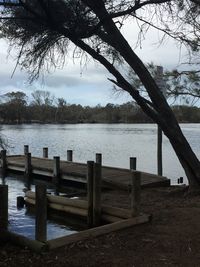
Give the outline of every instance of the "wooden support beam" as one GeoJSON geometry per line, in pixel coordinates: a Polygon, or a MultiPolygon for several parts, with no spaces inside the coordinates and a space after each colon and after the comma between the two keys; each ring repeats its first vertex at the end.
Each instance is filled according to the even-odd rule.
{"type": "Polygon", "coordinates": [[[139,215],[140,211],[140,207],[141,189],[141,172],[138,172],[132,171],[131,183],[132,187],[131,190],[131,216],[134,217],[139,215]]]}
{"type": "Polygon", "coordinates": [[[94,163],[94,170],[93,187],[93,226],[99,226],[101,221],[101,194],[102,174],[101,165],[98,163],[94,163]]]}
{"type": "Polygon", "coordinates": [[[130,170],[136,170],[137,158],[135,157],[130,157],[130,170]]]}
{"type": "Polygon", "coordinates": [[[120,221],[110,224],[104,225],[100,227],[93,228],[73,234],[69,236],[66,236],[47,241],[46,244],[47,244],[49,249],[53,249],[68,245],[68,244],[77,242],[81,240],[92,238],[106,234],[115,231],[126,228],[131,227],[135,225],[141,224],[149,222],[150,218],[150,216],[144,214],[137,217],[125,220],[120,221]]]}
{"type": "Polygon", "coordinates": [[[6,230],[8,226],[8,185],[0,185],[0,231],[2,230],[6,230]]]}
{"type": "Polygon", "coordinates": [[[88,227],[92,227],[93,225],[93,185],[94,167],[94,161],[87,161],[87,192],[88,210],[87,221],[88,227]]]}
{"type": "MultiPolygon", "coordinates": [[[[110,223],[126,219],[131,218],[130,211],[112,207],[104,206],[102,206],[101,218],[101,222],[102,221],[110,223]]],[[[76,215],[86,218],[88,218],[88,211],[87,209],[82,207],[83,208],[68,205],[64,205],[59,203],[51,202],[48,201],[48,208],[50,209],[59,211],[64,212],[70,215],[76,215]]],[[[29,205],[34,206],[35,204],[35,199],[31,198],[26,198],[25,202],[29,205]]],[[[49,199],[47,195],[47,200],[49,199]]]]}
{"type": "Polygon", "coordinates": [[[40,184],[41,185],[36,185],[36,213],[35,232],[35,239],[39,241],[44,242],[47,240],[47,204],[46,189],[46,185],[40,184]]]}
{"type": "MultiPolygon", "coordinates": [[[[79,208],[83,209],[87,209],[87,201],[78,199],[72,199],[65,197],[57,196],[48,194],[47,197],[49,205],[51,203],[58,204],[64,206],[70,206],[79,208]]],[[[27,191],[25,194],[25,196],[26,198],[35,200],[35,192],[31,191],[27,191]]]]}
{"type": "Polygon", "coordinates": [[[43,150],[43,158],[48,158],[48,147],[44,147],[43,150]]]}
{"type": "Polygon", "coordinates": [[[67,161],[71,161],[72,163],[73,159],[73,151],[71,150],[67,150],[67,161]]]}

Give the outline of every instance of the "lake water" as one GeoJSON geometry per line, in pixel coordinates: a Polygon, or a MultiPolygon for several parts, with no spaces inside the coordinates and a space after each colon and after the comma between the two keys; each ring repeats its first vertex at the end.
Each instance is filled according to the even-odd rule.
{"type": "MultiPolygon", "coordinates": [[[[16,200],[17,196],[21,196],[25,194],[23,194],[24,183],[20,180],[13,177],[7,177],[5,180],[5,184],[7,184],[9,189],[9,223],[8,228],[13,232],[17,232],[15,233],[21,234],[31,239],[34,239],[35,235],[35,217],[33,213],[29,212],[28,212],[26,208],[22,208],[18,209],[16,206],[16,200]]],[[[51,239],[63,236],[64,235],[68,235],[77,232],[77,227],[64,224],[64,222],[56,220],[52,221],[53,220],[48,220],[47,223],[47,239],[51,239]]],[[[34,186],[32,186],[32,190],[34,190],[34,186]]],[[[51,191],[50,189],[49,192],[51,191]]]]}
{"type": "MultiPolygon", "coordinates": [[[[47,146],[49,149],[49,157],[58,156],[62,159],[66,159],[67,149],[72,149],[74,152],[74,161],[80,162],[84,162],[95,159],[95,153],[102,153],[104,165],[129,168],[129,157],[137,157],[137,169],[143,171],[153,173],[157,173],[157,126],[153,124],[77,124],[55,125],[48,125],[33,124],[29,125],[8,125],[2,126],[2,132],[7,138],[10,146],[9,150],[9,154],[23,154],[23,145],[29,145],[32,156],[42,156],[42,148],[47,146]]],[[[163,174],[171,179],[172,184],[176,183],[180,176],[184,176],[184,182],[187,182],[184,172],[167,138],[163,137],[163,174]]],[[[198,157],[200,156],[200,124],[182,124],[181,127],[185,135],[198,157]]]]}
{"type": "MultiPolygon", "coordinates": [[[[129,168],[129,157],[137,157],[137,169],[143,171],[153,173],[157,172],[156,154],[157,148],[157,126],[153,124],[78,124],[56,125],[48,125],[33,124],[29,125],[6,125],[2,126],[1,132],[7,138],[9,146],[8,154],[23,154],[23,145],[29,145],[32,156],[42,156],[42,147],[49,147],[49,157],[58,156],[62,159],[66,159],[67,150],[71,148],[74,152],[74,161],[81,162],[85,162],[88,160],[95,160],[95,153],[102,153],[104,165],[120,167],[125,168],[129,168]]],[[[34,216],[26,214],[26,209],[16,210],[16,196],[21,195],[24,184],[14,178],[9,177],[6,182],[9,186],[9,226],[11,230],[18,233],[22,233],[30,238],[34,238],[34,216]]],[[[171,179],[171,183],[175,184],[180,176],[184,176],[184,182],[187,183],[185,175],[167,138],[163,137],[163,174],[171,179]]],[[[199,140],[200,134],[200,124],[184,124],[180,126],[192,147],[198,156],[200,156],[200,144],[199,140]]],[[[48,221],[48,239],[72,233],[77,230],[64,225],[48,221]]]]}

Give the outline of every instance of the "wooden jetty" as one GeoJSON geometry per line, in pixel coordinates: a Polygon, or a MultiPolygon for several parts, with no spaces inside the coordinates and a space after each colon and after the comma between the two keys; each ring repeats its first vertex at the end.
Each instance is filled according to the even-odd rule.
{"type": "Polygon", "coordinates": [[[136,225],[149,222],[151,218],[151,215],[141,213],[140,207],[141,191],[141,187],[158,186],[166,186],[170,185],[170,180],[165,177],[138,171],[136,169],[136,158],[130,158],[130,169],[117,168],[105,166],[102,166],[102,154],[96,154],[96,163],[89,160],[86,164],[82,163],[72,162],[73,158],[72,150],[67,150],[67,160],[60,160],[60,157],[48,158],[48,148],[43,148],[43,158],[35,157],[31,157],[27,144],[24,148],[24,155],[17,155],[7,156],[5,150],[1,150],[0,167],[2,177],[6,177],[8,172],[17,172],[25,175],[27,183],[27,189],[29,189],[29,185],[33,176],[37,175],[39,179],[52,182],[56,190],[55,191],[56,196],[47,194],[47,185],[44,183],[36,183],[35,192],[29,191],[26,192],[24,201],[27,205],[34,205],[35,211],[35,240],[31,240],[23,236],[9,232],[8,227],[8,186],[4,184],[0,186],[0,229],[1,233],[0,240],[10,241],[20,245],[27,246],[36,251],[49,250],[63,246],[74,242],[108,233],[136,225]],[[75,215],[81,216],[86,222],[89,229],[68,236],[47,240],[47,213],[52,210],[57,211],[58,213],[62,212],[64,217],[75,215]],[[105,205],[102,201],[101,196],[103,186],[108,186],[112,188],[118,188],[127,190],[131,201],[129,210],[105,205]],[[86,191],[86,199],[72,199],[65,196],[59,196],[60,187],[67,182],[78,184],[85,187],[86,191]]]}
{"type": "MultiPolygon", "coordinates": [[[[60,181],[70,181],[74,183],[78,183],[83,185],[87,183],[86,179],[87,175],[87,164],[74,162],[70,161],[58,160],[59,157],[55,157],[52,159],[47,158],[31,157],[29,164],[30,164],[30,172],[33,174],[45,177],[52,179],[53,175],[55,172],[55,163],[57,158],[57,167],[56,172],[59,173],[60,181]]],[[[131,183],[131,171],[128,169],[119,168],[104,166],[102,166],[102,178],[103,184],[114,188],[118,188],[126,190],[130,187],[131,183]]],[[[27,160],[25,155],[14,155],[6,157],[6,170],[10,172],[15,171],[13,172],[25,173],[27,168],[26,164],[27,160]]],[[[170,186],[170,180],[165,177],[152,174],[144,172],[141,172],[141,187],[170,186]]]]}

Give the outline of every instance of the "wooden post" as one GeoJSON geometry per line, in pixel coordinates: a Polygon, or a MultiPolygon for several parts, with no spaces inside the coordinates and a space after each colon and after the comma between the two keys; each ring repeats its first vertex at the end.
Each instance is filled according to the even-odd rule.
{"type": "Polygon", "coordinates": [[[7,230],[8,224],[8,185],[0,185],[0,230],[7,230]]]}
{"type": "Polygon", "coordinates": [[[28,145],[24,145],[24,155],[27,153],[29,153],[29,146],[28,145]]]}
{"type": "Polygon", "coordinates": [[[48,147],[44,147],[43,150],[43,158],[48,158],[48,147]]]}
{"type": "Polygon", "coordinates": [[[132,171],[131,183],[132,188],[131,193],[131,216],[134,217],[139,215],[140,210],[140,206],[141,190],[141,172],[134,172],[132,171]]]}
{"type": "Polygon", "coordinates": [[[53,167],[53,182],[55,186],[56,191],[55,192],[57,196],[59,194],[58,190],[59,192],[60,176],[60,157],[58,156],[54,156],[53,167]]]}
{"type": "Polygon", "coordinates": [[[136,170],[136,168],[137,158],[135,157],[130,157],[130,170],[136,170]]]}
{"type": "Polygon", "coordinates": [[[44,242],[47,240],[47,204],[46,189],[46,185],[40,184],[42,185],[36,185],[36,213],[35,232],[35,239],[39,241],[44,242]]]}
{"type": "Polygon", "coordinates": [[[163,172],[162,155],[162,131],[160,127],[158,125],[157,134],[157,174],[162,176],[163,172]]]}
{"type": "Polygon", "coordinates": [[[26,185],[29,190],[30,190],[31,182],[32,164],[31,166],[31,153],[26,153],[25,156],[25,173],[26,185]]]}
{"type": "Polygon", "coordinates": [[[98,164],[102,165],[102,154],[100,153],[96,153],[96,163],[100,163],[98,164]]]}
{"type": "Polygon", "coordinates": [[[102,176],[101,169],[101,165],[98,163],[94,163],[94,168],[93,193],[93,226],[99,226],[101,221],[101,174],[102,176]]]}
{"type": "Polygon", "coordinates": [[[1,175],[4,179],[6,175],[7,162],[6,155],[6,150],[1,150],[1,175]]]}
{"type": "Polygon", "coordinates": [[[94,161],[87,161],[87,194],[88,208],[88,212],[87,219],[88,227],[92,227],[93,225],[93,183],[94,167],[94,161]]]}
{"type": "Polygon", "coordinates": [[[71,150],[67,150],[67,161],[71,161],[72,163],[73,159],[73,151],[71,150]]]}
{"type": "Polygon", "coordinates": [[[26,153],[25,156],[25,171],[26,175],[30,175],[31,173],[31,153],[26,153]]]}
{"type": "Polygon", "coordinates": [[[25,156],[25,176],[27,184],[27,188],[30,189],[31,181],[31,174],[32,170],[31,161],[31,153],[26,153],[25,156]]]}

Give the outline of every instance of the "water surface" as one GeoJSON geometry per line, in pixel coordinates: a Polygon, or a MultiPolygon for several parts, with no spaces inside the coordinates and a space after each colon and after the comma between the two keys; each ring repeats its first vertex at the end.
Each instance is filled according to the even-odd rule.
{"type": "MultiPolygon", "coordinates": [[[[95,153],[103,153],[103,165],[129,168],[129,157],[137,157],[137,166],[138,170],[145,171],[152,173],[157,173],[157,126],[154,124],[70,124],[52,125],[32,124],[30,125],[6,125],[2,127],[2,132],[8,139],[10,145],[9,154],[23,154],[23,144],[29,145],[32,156],[42,156],[42,147],[49,147],[49,157],[58,156],[62,159],[66,159],[67,149],[72,149],[74,152],[74,161],[83,162],[95,159],[95,153]]],[[[186,183],[186,178],[183,170],[167,138],[163,137],[163,174],[172,180],[174,184],[181,175],[186,183]]],[[[199,158],[200,154],[200,124],[182,124],[181,127],[190,144],[199,158]]]]}

